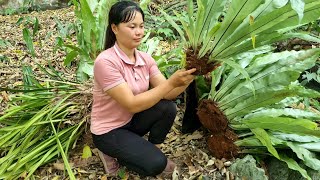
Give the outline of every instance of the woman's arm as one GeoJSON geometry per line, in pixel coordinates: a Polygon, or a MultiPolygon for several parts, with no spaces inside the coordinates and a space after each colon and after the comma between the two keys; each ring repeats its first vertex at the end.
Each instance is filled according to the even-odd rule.
{"type": "MultiPolygon", "coordinates": [[[[164,96],[164,99],[171,100],[175,99],[175,98],[183,92],[185,91],[185,90],[189,85],[192,81],[190,81],[190,82],[183,86],[177,87],[173,89],[164,96]]],[[[166,79],[162,74],[158,74],[160,75],[157,75],[151,78],[150,81],[152,87],[158,87],[156,86],[160,85],[166,81],[166,79]]]]}
{"type": "Polygon", "coordinates": [[[188,85],[195,78],[191,74],[197,69],[193,69],[186,71],[180,70],[175,73],[167,80],[163,81],[155,87],[143,93],[137,94],[139,95],[134,95],[131,90],[125,82],[106,91],[106,93],[114,99],[120,104],[124,107],[130,112],[135,113],[140,112],[149,108],[153,106],[167,95],[171,91],[177,88],[184,87],[188,85]]]}

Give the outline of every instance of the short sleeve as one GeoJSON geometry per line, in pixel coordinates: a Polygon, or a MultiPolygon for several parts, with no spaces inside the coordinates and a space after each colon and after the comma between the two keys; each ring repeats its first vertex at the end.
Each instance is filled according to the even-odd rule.
{"type": "Polygon", "coordinates": [[[94,64],[94,78],[95,80],[103,90],[104,91],[106,91],[124,82],[126,82],[125,81],[121,72],[120,73],[120,68],[116,66],[113,62],[107,59],[97,59],[94,64]]]}

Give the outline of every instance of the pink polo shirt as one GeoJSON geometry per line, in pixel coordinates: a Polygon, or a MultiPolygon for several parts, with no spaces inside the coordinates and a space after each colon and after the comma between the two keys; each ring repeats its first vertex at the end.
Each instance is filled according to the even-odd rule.
{"type": "Polygon", "coordinates": [[[127,83],[134,95],[147,91],[149,88],[149,79],[154,76],[161,73],[159,70],[155,61],[151,56],[146,53],[136,50],[135,49],[136,63],[131,62],[125,53],[115,44],[113,47],[106,50],[99,54],[94,63],[94,77],[93,100],[90,129],[93,134],[100,135],[127,124],[131,119],[133,115],[124,108],[105,92],[106,91],[122,83],[127,83]]]}

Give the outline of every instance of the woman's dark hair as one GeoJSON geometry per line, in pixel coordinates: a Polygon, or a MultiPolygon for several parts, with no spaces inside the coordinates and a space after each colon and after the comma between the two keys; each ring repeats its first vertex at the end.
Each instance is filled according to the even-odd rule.
{"type": "Polygon", "coordinates": [[[116,3],[111,7],[111,8],[109,12],[109,18],[107,30],[106,34],[105,49],[107,49],[111,47],[115,44],[116,38],[116,37],[112,30],[111,25],[113,24],[118,25],[119,23],[123,23],[130,22],[134,17],[135,19],[136,11],[141,13],[142,14],[143,22],[144,20],[144,14],[142,10],[135,2],[129,1],[121,1],[116,3]]]}

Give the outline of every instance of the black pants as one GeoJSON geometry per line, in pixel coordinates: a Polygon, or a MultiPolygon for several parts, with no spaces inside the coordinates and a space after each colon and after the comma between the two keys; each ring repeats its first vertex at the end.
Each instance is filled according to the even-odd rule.
{"type": "Polygon", "coordinates": [[[104,153],[117,159],[120,164],[125,166],[129,169],[146,176],[154,176],[161,173],[165,169],[167,162],[167,157],[153,144],[159,144],[163,142],[172,125],[176,115],[176,106],[172,101],[162,100],[149,109],[135,114],[129,123],[119,128],[113,130],[105,134],[99,135],[93,135],[93,142],[98,149],[104,153]],[[149,132],[148,141],[141,137],[149,132]]]}

